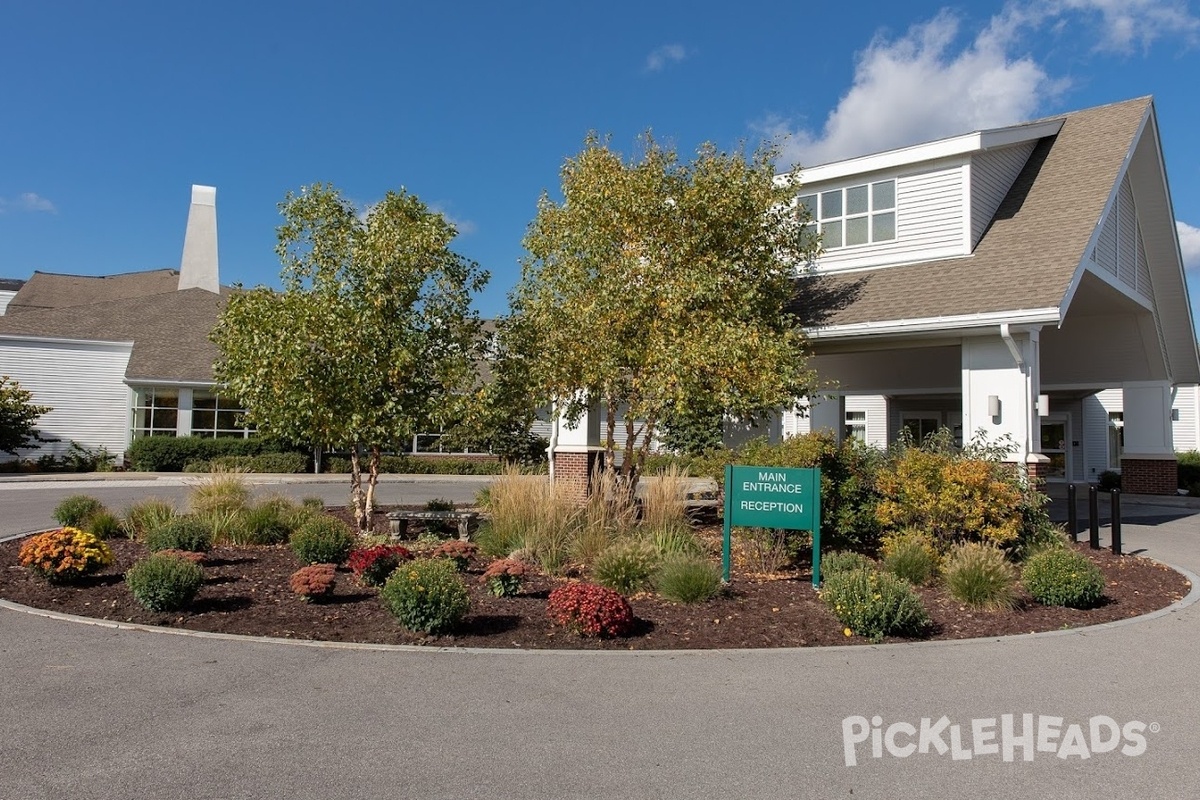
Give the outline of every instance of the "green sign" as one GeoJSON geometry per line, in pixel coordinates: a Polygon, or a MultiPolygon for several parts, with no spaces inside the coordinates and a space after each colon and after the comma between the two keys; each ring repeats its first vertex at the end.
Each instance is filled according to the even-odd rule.
{"type": "Polygon", "coordinates": [[[813,559],[812,580],[815,588],[820,584],[820,470],[816,468],[789,468],[728,465],[725,470],[723,578],[728,583],[730,576],[731,527],[736,526],[811,531],[813,540],[813,559]]]}

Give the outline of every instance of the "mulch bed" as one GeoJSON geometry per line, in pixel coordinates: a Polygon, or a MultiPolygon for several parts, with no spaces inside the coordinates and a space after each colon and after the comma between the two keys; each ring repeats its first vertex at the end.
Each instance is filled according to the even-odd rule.
{"type": "MultiPolygon", "coordinates": [[[[378,589],[359,586],[350,571],[340,568],[334,596],[321,603],[304,603],[288,589],[288,577],[302,565],[287,547],[219,547],[210,552],[204,565],[206,581],[190,610],[168,614],[149,612],[137,604],[123,583],[122,573],[147,552],[141,544],[117,538],[109,541],[117,559],[113,566],[72,586],[52,586],[17,564],[21,541],[0,542],[0,597],[33,607],[116,621],[226,633],[344,642],[539,649],[660,649],[765,648],[867,643],[860,637],[845,637],[840,623],[819,600],[806,571],[762,579],[735,573],[726,595],[699,605],[679,605],[647,593],[630,598],[637,621],[632,636],[614,640],[582,639],[550,624],[545,613],[546,596],[562,581],[540,576],[527,579],[518,598],[495,598],[477,581],[487,559],[476,560],[467,576],[472,606],[462,626],[452,635],[426,638],[403,630],[377,599],[378,589]]],[[[1042,607],[1021,591],[1017,609],[990,613],[965,608],[934,587],[918,590],[934,624],[926,639],[941,640],[999,636],[1086,626],[1136,616],[1165,607],[1187,595],[1191,584],[1180,574],[1148,560],[1079,548],[1101,568],[1107,579],[1105,603],[1089,610],[1042,607]]]]}

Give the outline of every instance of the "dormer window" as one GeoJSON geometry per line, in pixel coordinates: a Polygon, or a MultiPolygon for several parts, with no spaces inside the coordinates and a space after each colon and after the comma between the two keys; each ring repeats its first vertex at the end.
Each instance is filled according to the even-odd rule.
{"type": "Polygon", "coordinates": [[[809,212],[822,238],[824,250],[896,240],[896,193],[894,179],[852,186],[800,196],[799,201],[809,212]]]}

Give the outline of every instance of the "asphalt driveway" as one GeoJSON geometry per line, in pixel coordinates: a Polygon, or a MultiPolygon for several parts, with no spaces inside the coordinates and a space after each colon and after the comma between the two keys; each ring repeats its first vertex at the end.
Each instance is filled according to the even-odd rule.
{"type": "MultiPolygon", "coordinates": [[[[1129,624],[991,641],[776,651],[680,653],[452,652],[310,646],[111,629],[0,609],[0,667],[5,689],[0,711],[0,798],[656,798],[941,797],[1182,798],[1196,795],[1200,700],[1195,682],[1200,656],[1200,605],[1129,624]],[[999,742],[1003,715],[1014,715],[1019,740],[1026,714],[1031,714],[1030,743],[1039,724],[1058,734],[1044,751],[1013,744],[1012,761],[987,746],[999,742]],[[915,729],[944,727],[922,754],[902,755],[908,723],[915,729]],[[1133,734],[1108,753],[1106,717],[1133,734]],[[862,717],[865,740],[847,749],[843,728],[862,717]],[[872,730],[880,730],[880,758],[872,756],[872,730]],[[897,722],[890,746],[884,735],[897,722]]],[[[1194,508],[1126,506],[1127,546],[1200,573],[1200,518],[1194,508]]],[[[0,530],[15,531],[3,514],[0,530]]]]}

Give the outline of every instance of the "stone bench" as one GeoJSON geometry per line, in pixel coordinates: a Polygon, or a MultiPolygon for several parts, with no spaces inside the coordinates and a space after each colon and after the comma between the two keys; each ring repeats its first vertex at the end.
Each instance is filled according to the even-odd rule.
{"type": "Polygon", "coordinates": [[[470,511],[393,511],[387,513],[390,534],[395,540],[407,536],[408,522],[417,521],[426,523],[435,522],[456,522],[459,540],[469,541],[472,525],[476,523],[479,516],[478,512],[470,511]]]}

